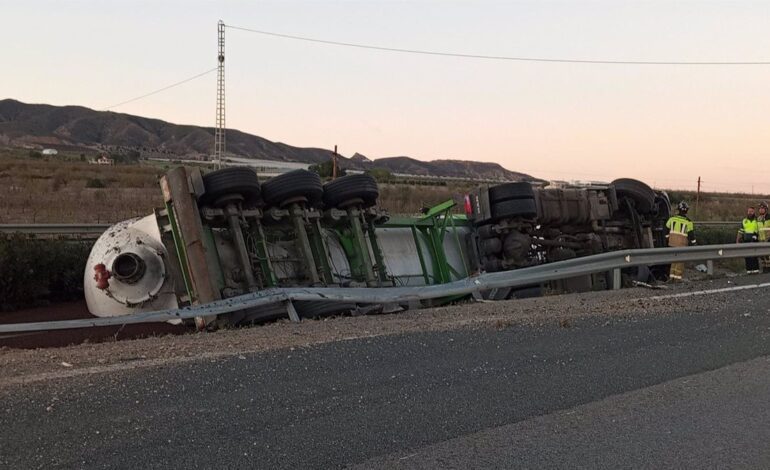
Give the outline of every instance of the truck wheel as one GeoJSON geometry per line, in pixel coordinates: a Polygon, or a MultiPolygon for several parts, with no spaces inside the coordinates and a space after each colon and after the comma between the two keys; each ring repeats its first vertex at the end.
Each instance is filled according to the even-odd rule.
{"type": "Polygon", "coordinates": [[[319,176],[315,173],[302,169],[298,169],[277,176],[263,183],[262,188],[263,199],[269,204],[275,206],[279,206],[285,204],[294,200],[305,199],[309,205],[314,206],[318,205],[321,201],[323,194],[323,187],[319,176]]]}
{"type": "Polygon", "coordinates": [[[375,205],[379,194],[378,186],[374,178],[369,175],[363,174],[355,174],[341,177],[327,183],[323,187],[324,192],[323,197],[324,204],[328,207],[340,207],[352,204],[359,200],[363,202],[362,207],[367,208],[375,205]]]}
{"type": "Polygon", "coordinates": [[[636,207],[640,214],[650,214],[655,209],[655,192],[646,184],[638,180],[626,178],[622,178],[613,181],[612,183],[619,198],[626,197],[634,201],[636,207]]]}
{"type": "Polygon", "coordinates": [[[517,217],[532,218],[536,217],[537,213],[536,205],[534,199],[514,199],[510,200],[499,202],[492,205],[491,211],[494,219],[512,218],[517,217]]]}
{"type": "Polygon", "coordinates": [[[356,304],[352,303],[347,303],[320,301],[294,301],[294,306],[298,314],[302,318],[318,318],[327,316],[347,314],[356,308],[356,304]]]}
{"type": "Polygon", "coordinates": [[[513,182],[490,187],[488,192],[490,204],[494,204],[498,202],[517,199],[533,199],[535,196],[531,184],[526,182],[513,182]]]}
{"type": "Polygon", "coordinates": [[[242,167],[232,167],[210,172],[202,176],[205,192],[198,200],[200,205],[205,205],[216,204],[227,196],[234,195],[242,197],[245,204],[253,204],[259,201],[261,192],[260,185],[257,175],[253,169],[242,167]]]}

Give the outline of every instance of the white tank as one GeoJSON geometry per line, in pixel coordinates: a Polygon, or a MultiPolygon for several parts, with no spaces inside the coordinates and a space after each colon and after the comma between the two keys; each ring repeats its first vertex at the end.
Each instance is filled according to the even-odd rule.
{"type": "Polygon", "coordinates": [[[178,308],[173,282],[168,274],[167,253],[163,244],[155,215],[118,222],[100,236],[93,247],[88,259],[84,276],[84,293],[89,311],[95,316],[104,317],[118,316],[132,313],[178,308]],[[99,270],[102,274],[96,275],[99,270]]]}

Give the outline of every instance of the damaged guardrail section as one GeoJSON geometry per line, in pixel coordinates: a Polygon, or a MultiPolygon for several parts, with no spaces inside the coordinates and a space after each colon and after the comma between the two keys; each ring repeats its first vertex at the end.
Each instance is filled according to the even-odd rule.
{"type": "Polygon", "coordinates": [[[330,301],[366,304],[392,303],[407,303],[444,297],[468,295],[496,288],[517,287],[601,272],[617,271],[627,267],[736,258],[770,256],[770,243],[737,244],[622,250],[515,270],[483,274],[444,284],[414,287],[358,288],[322,287],[272,288],[227,299],[184,308],[103,318],[0,325],[0,333],[12,333],[68,329],[180,320],[206,316],[215,316],[282,302],[287,303],[287,312],[294,312],[290,301],[330,301]]]}

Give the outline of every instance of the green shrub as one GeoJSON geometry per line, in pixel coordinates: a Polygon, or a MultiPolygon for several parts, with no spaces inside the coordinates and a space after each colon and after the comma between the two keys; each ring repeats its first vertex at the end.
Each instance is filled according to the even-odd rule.
{"type": "Polygon", "coordinates": [[[735,243],[737,228],[738,227],[722,226],[699,227],[696,225],[695,229],[696,237],[698,244],[701,245],[724,244],[735,243]]]}
{"type": "MultiPolygon", "coordinates": [[[[318,174],[322,178],[329,178],[333,176],[333,172],[334,164],[332,160],[327,161],[317,164],[309,166],[309,170],[318,174]]],[[[338,167],[337,175],[338,177],[347,175],[345,169],[338,167]]]]}
{"type": "Polygon", "coordinates": [[[83,298],[83,279],[86,262],[92,245],[92,241],[38,240],[19,235],[8,235],[0,234],[0,311],[16,309],[28,306],[43,305],[49,302],[83,298]]]}

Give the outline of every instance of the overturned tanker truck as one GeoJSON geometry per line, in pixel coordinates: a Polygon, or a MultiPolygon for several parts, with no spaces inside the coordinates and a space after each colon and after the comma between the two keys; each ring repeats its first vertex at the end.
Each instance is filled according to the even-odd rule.
{"type": "MultiPolygon", "coordinates": [[[[393,217],[377,205],[379,191],[376,181],[367,174],[348,175],[323,184],[318,175],[301,169],[285,173],[261,183],[251,168],[231,167],[203,174],[197,169],[175,168],[160,179],[165,205],[147,216],[118,223],[105,232],[94,245],[85,272],[85,295],[90,313],[104,317],[198,305],[277,287],[329,286],[338,287],[371,287],[426,286],[447,283],[482,273],[517,269],[619,249],[659,247],[665,244],[664,225],[671,211],[668,196],[634,179],[618,179],[609,184],[553,188],[518,182],[480,187],[461,201],[465,213],[455,213],[456,202],[451,200],[431,208],[419,217],[393,217]]],[[[602,273],[513,289],[496,289],[483,293],[484,298],[495,300],[541,295],[545,292],[569,292],[606,289],[607,275],[602,273]]],[[[288,316],[285,304],[244,310],[215,317],[194,319],[198,328],[246,324],[288,316]]],[[[292,306],[299,317],[314,317],[382,309],[383,305],[363,305],[334,301],[295,301],[292,306]]],[[[384,305],[388,310],[426,306],[425,300],[419,305],[384,305]]],[[[451,297],[430,301],[431,305],[460,299],[451,297]]],[[[649,277],[650,271],[629,274],[649,277]]]]}

